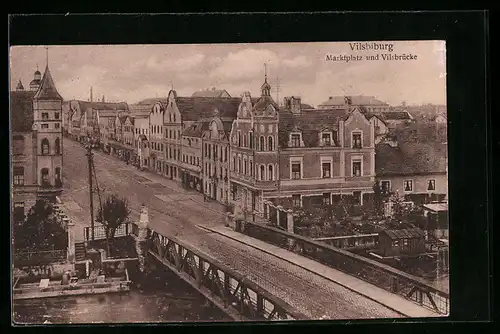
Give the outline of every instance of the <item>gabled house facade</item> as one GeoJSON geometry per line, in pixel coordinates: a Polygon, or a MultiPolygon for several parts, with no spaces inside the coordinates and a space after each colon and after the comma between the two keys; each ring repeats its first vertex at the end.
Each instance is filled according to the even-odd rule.
{"type": "Polygon", "coordinates": [[[264,197],[270,192],[278,190],[279,161],[278,140],[279,105],[271,98],[271,87],[268,83],[266,77],[261,88],[261,96],[257,99],[252,99],[250,92],[243,93],[238,109],[237,118],[233,123],[230,135],[230,161],[231,201],[243,204],[244,208],[249,211],[262,211],[264,197]]]}
{"type": "Polygon", "coordinates": [[[20,82],[15,91],[10,91],[11,147],[12,203],[12,216],[14,221],[24,221],[25,215],[39,197],[53,201],[63,192],[63,147],[62,124],[62,108],[63,100],[57,90],[49,69],[48,64],[43,75],[37,70],[28,92],[20,82]]]}
{"type": "Polygon", "coordinates": [[[294,107],[280,111],[279,128],[279,151],[280,155],[279,174],[280,178],[279,189],[269,193],[265,196],[287,207],[328,204],[340,201],[341,197],[350,198],[356,204],[362,205],[372,195],[375,176],[375,132],[374,126],[357,107],[345,109],[320,109],[304,112],[294,107]]]}
{"type": "Polygon", "coordinates": [[[208,119],[208,127],[204,130],[202,135],[203,153],[203,160],[202,162],[204,191],[206,195],[222,203],[229,203],[230,197],[230,186],[229,163],[230,149],[229,140],[232,124],[235,118],[230,116],[221,117],[219,111],[215,110],[213,118],[208,119]]]}

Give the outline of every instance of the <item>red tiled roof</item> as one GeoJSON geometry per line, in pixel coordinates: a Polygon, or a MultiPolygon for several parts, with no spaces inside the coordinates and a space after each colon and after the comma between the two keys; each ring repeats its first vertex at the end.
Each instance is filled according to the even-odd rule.
{"type": "Polygon", "coordinates": [[[209,121],[200,121],[194,123],[188,127],[182,132],[182,136],[191,137],[199,137],[201,138],[203,132],[209,129],[209,121]]]}
{"type": "MultiPolygon", "coordinates": [[[[374,96],[367,96],[360,95],[356,96],[348,96],[351,100],[351,105],[359,106],[368,105],[373,105],[388,106],[388,104],[375,98],[374,96]]],[[[330,99],[324,102],[319,106],[333,106],[346,105],[345,100],[346,96],[335,96],[328,98],[330,99]]]]}
{"type": "Polygon", "coordinates": [[[280,147],[286,148],[289,140],[289,134],[294,128],[298,128],[302,134],[302,138],[306,147],[314,147],[318,146],[319,138],[319,133],[325,129],[325,128],[334,129],[338,128],[338,121],[347,119],[350,111],[343,109],[317,109],[295,114],[290,112],[289,110],[283,110],[279,112],[279,139],[278,139],[280,147]]]}
{"type": "Polygon", "coordinates": [[[47,65],[38,90],[33,98],[40,100],[64,100],[58,92],[56,88],[49,69],[48,65],[47,65]]]}
{"type": "Polygon", "coordinates": [[[34,118],[33,111],[33,97],[36,92],[30,91],[10,91],[10,108],[11,130],[13,132],[31,132],[34,118]]]}
{"type": "Polygon", "coordinates": [[[377,115],[381,115],[384,120],[411,120],[411,118],[408,112],[404,111],[390,111],[392,112],[387,112],[377,113],[377,115]]]}
{"type": "Polygon", "coordinates": [[[202,118],[209,117],[214,115],[214,110],[217,109],[220,117],[231,117],[236,118],[237,112],[241,99],[239,98],[218,98],[196,97],[176,97],[176,103],[184,121],[197,121],[202,118]]]}
{"type": "Polygon", "coordinates": [[[386,143],[380,143],[376,145],[376,154],[375,158],[376,173],[381,176],[388,175],[416,175],[440,173],[445,173],[447,169],[447,145],[439,142],[429,142],[425,143],[411,142],[402,142],[398,140],[398,146],[393,147],[386,143]]]}
{"type": "Polygon", "coordinates": [[[429,123],[417,122],[412,124],[401,126],[395,128],[390,130],[389,134],[394,137],[401,142],[447,142],[447,125],[443,124],[429,123]]]}
{"type": "Polygon", "coordinates": [[[386,234],[389,238],[394,240],[403,239],[416,239],[414,238],[420,239],[425,237],[425,232],[422,230],[418,228],[409,228],[411,229],[390,230],[384,230],[378,233],[386,234]]]}
{"type": "Polygon", "coordinates": [[[214,89],[210,90],[203,90],[195,92],[192,95],[192,97],[222,97],[222,96],[225,92],[229,97],[229,93],[225,90],[221,89],[214,89]]]}

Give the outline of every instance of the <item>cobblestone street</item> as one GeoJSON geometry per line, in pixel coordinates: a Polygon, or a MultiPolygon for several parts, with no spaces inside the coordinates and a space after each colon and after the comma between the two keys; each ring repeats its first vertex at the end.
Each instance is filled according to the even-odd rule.
{"type": "MultiPolygon", "coordinates": [[[[222,226],[224,222],[223,206],[215,202],[203,202],[202,195],[185,190],[173,181],[145,172],[139,171],[134,167],[100,152],[95,152],[94,162],[99,186],[103,191],[102,196],[113,193],[117,193],[127,198],[133,211],[132,218],[137,219],[141,203],[146,203],[149,209],[151,227],[159,233],[176,236],[203,252],[209,254],[238,271],[295,307],[313,318],[350,319],[390,317],[401,317],[401,315],[371,300],[352,292],[345,288],[288,262],[251,247],[243,245],[231,239],[205,231],[195,226],[222,226]]],[[[63,198],[65,203],[72,203],[67,208],[69,217],[80,220],[80,225],[87,225],[89,200],[88,190],[85,186],[87,182],[87,167],[84,147],[71,140],[65,139],[65,167],[64,178],[66,190],[63,198]]]]}

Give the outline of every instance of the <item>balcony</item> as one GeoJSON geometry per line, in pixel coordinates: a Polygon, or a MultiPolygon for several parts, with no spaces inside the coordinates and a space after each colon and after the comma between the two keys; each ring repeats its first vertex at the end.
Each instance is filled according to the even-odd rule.
{"type": "Polygon", "coordinates": [[[47,196],[55,195],[63,191],[63,186],[61,181],[56,180],[55,184],[53,186],[50,182],[44,181],[43,180],[41,184],[39,187],[37,192],[41,195],[49,195],[47,196]]]}

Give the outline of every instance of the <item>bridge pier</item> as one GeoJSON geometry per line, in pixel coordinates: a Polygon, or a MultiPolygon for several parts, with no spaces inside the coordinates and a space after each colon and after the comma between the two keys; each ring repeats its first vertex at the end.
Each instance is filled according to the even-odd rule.
{"type": "Polygon", "coordinates": [[[75,234],[74,230],[75,226],[75,223],[69,220],[68,220],[66,225],[67,227],[68,240],[67,261],[70,263],[75,263],[76,256],[75,243],[75,234]]]}
{"type": "Polygon", "coordinates": [[[146,245],[148,234],[148,225],[149,221],[148,210],[146,206],[142,205],[140,213],[140,217],[139,221],[137,225],[138,229],[137,235],[135,239],[135,245],[139,263],[139,271],[144,273],[145,269],[145,258],[147,250],[146,245]]]}

